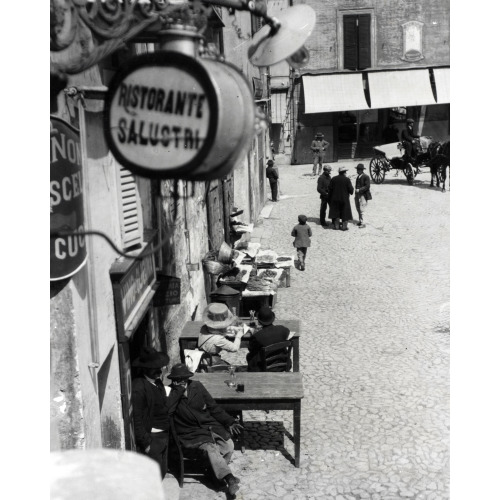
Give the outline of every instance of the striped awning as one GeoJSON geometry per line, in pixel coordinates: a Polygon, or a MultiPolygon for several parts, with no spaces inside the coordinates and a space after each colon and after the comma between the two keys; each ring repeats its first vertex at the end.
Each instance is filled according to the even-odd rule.
{"type": "Polygon", "coordinates": [[[442,104],[446,103],[450,103],[450,68],[438,68],[434,70],[434,76],[436,88],[437,98],[437,103],[442,104]]]}
{"type": "Polygon", "coordinates": [[[303,85],[305,104],[305,114],[355,110],[370,109],[365,98],[363,87],[362,74],[333,74],[325,75],[303,76],[303,85]]]}
{"type": "Polygon", "coordinates": [[[372,109],[389,108],[404,106],[410,106],[429,105],[436,104],[432,90],[428,68],[418,70],[405,70],[381,72],[368,72],[369,89],[372,109]]]}

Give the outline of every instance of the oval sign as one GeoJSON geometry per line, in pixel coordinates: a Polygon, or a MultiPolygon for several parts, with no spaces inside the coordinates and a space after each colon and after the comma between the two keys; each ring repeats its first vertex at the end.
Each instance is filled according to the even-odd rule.
{"type": "Polygon", "coordinates": [[[104,129],[107,142],[113,154],[121,164],[135,173],[148,177],[176,178],[188,173],[199,165],[214,145],[217,126],[217,95],[211,78],[205,68],[195,59],[184,54],[170,51],[163,51],[158,53],[141,55],[130,61],[111,81],[105,104],[104,129]]]}
{"type": "MultiPolygon", "coordinates": [[[[50,220],[50,231],[55,233],[59,231],[70,232],[84,231],[84,213],[81,145],[79,131],[61,119],[51,116],[50,121],[51,126],[50,137],[50,203],[51,207],[50,220]]],[[[50,242],[50,281],[67,278],[76,273],[86,262],[87,254],[84,236],[76,235],[51,237],[50,242]]]]}

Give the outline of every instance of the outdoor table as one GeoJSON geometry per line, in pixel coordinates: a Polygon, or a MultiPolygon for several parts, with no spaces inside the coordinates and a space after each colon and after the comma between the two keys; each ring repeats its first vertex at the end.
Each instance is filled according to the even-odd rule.
{"type": "Polygon", "coordinates": [[[293,436],[295,459],[295,466],[300,468],[300,435],[301,413],[301,400],[304,396],[302,374],[293,372],[237,372],[236,377],[236,384],[244,384],[244,392],[238,392],[235,387],[229,387],[225,382],[228,378],[228,373],[215,372],[213,373],[195,373],[193,379],[201,382],[217,403],[226,411],[263,410],[293,410],[293,436]]]}
{"type": "MultiPolygon", "coordinates": [[[[190,321],[185,324],[179,337],[180,353],[181,362],[185,363],[184,354],[184,349],[195,349],[197,346],[197,342],[200,330],[204,323],[201,321],[190,321]]],[[[292,350],[293,372],[299,372],[299,360],[300,320],[277,320],[275,324],[287,327],[290,331],[295,332],[291,339],[292,343],[292,350]]],[[[248,331],[241,339],[241,348],[248,348],[249,342],[251,336],[248,331]]],[[[241,319],[245,323],[247,324],[251,321],[248,319],[241,319]]]]}

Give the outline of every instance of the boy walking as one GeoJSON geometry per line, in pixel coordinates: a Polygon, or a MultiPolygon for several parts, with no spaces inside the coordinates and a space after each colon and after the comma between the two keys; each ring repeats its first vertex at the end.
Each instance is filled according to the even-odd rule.
{"type": "Polygon", "coordinates": [[[311,246],[311,242],[310,237],[312,236],[312,232],[310,227],[307,223],[307,215],[299,215],[298,218],[299,223],[293,229],[291,235],[295,238],[293,244],[297,250],[297,254],[299,262],[299,270],[305,270],[305,260],[307,252],[307,248],[311,246]]]}

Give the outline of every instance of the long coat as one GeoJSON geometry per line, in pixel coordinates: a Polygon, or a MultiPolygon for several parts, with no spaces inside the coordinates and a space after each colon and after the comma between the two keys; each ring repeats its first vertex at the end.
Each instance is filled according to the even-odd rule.
{"type": "Polygon", "coordinates": [[[259,352],[262,347],[266,347],[273,344],[287,340],[290,333],[290,330],[286,327],[279,325],[267,325],[257,332],[250,338],[248,347],[249,353],[247,354],[248,370],[249,372],[254,371],[263,371],[263,367],[259,364],[259,352]]]}
{"type": "Polygon", "coordinates": [[[354,189],[350,179],[343,174],[339,174],[331,179],[328,189],[328,202],[330,207],[329,216],[332,219],[340,218],[345,222],[353,219],[350,203],[349,196],[354,193],[354,189]]]}
{"type": "Polygon", "coordinates": [[[317,184],[317,190],[320,194],[320,199],[325,200],[329,199],[328,198],[328,188],[331,178],[329,174],[325,172],[323,172],[323,174],[318,177],[317,184]]]}
{"type": "MultiPolygon", "coordinates": [[[[213,441],[211,430],[227,441],[231,436],[227,428],[235,422],[235,419],[225,412],[214,400],[202,383],[197,381],[189,381],[187,397],[183,394],[178,403],[174,416],[175,429],[182,445],[188,448],[192,448],[197,447],[201,444],[213,441]]],[[[175,386],[171,385],[172,393],[179,391],[175,386]]]]}

